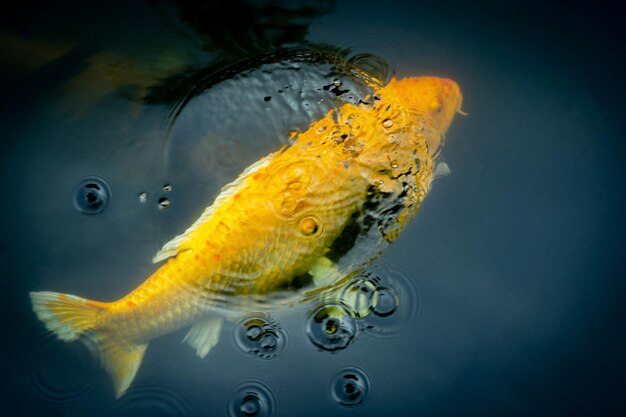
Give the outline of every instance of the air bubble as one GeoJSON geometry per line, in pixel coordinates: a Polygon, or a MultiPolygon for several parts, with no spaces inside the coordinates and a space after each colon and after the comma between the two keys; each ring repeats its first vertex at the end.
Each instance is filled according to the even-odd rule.
{"type": "Polygon", "coordinates": [[[287,344],[287,335],[284,329],[277,321],[267,314],[252,314],[241,319],[235,329],[235,344],[242,352],[250,356],[265,359],[272,359],[277,357],[283,350],[287,344]]]}
{"type": "Polygon", "coordinates": [[[391,128],[393,125],[393,121],[389,119],[387,119],[383,121],[382,125],[386,128],[391,128]]]}
{"type": "Polygon", "coordinates": [[[172,191],[173,188],[171,184],[167,183],[168,184],[164,184],[163,189],[166,192],[168,192],[172,191]]]}
{"type": "Polygon", "coordinates": [[[257,395],[249,394],[244,397],[240,406],[241,415],[246,416],[257,416],[261,410],[261,402],[257,395]]]}
{"type": "Polygon", "coordinates": [[[171,202],[169,199],[165,197],[161,197],[158,201],[159,208],[163,209],[167,209],[171,206],[171,202]]]}
{"type": "Polygon", "coordinates": [[[141,192],[138,196],[138,198],[141,203],[145,203],[147,200],[147,193],[145,192],[141,192]]]}
{"type": "Polygon", "coordinates": [[[74,199],[74,204],[77,210],[85,214],[100,214],[108,205],[111,198],[111,191],[106,181],[102,177],[93,176],[85,179],[80,183],[76,191],[74,199]]]}
{"type": "Polygon", "coordinates": [[[311,313],[307,320],[306,330],[309,340],[316,346],[323,350],[330,351],[336,351],[345,349],[355,338],[357,333],[357,325],[352,313],[348,309],[343,303],[329,303],[317,308],[311,313]]]}
{"type": "Polygon", "coordinates": [[[249,381],[238,387],[230,401],[228,407],[230,417],[274,417],[276,404],[275,396],[272,389],[267,383],[259,381],[249,381]]]}
{"type": "Polygon", "coordinates": [[[397,308],[399,303],[399,299],[396,292],[393,288],[380,287],[375,290],[376,297],[376,301],[373,307],[373,313],[381,317],[386,317],[391,315],[395,312],[397,308]]]}
{"type": "Polygon", "coordinates": [[[331,398],[339,405],[347,407],[353,407],[362,403],[367,397],[369,393],[371,384],[367,375],[362,369],[355,367],[349,367],[342,370],[338,373],[331,385],[331,398]]]}

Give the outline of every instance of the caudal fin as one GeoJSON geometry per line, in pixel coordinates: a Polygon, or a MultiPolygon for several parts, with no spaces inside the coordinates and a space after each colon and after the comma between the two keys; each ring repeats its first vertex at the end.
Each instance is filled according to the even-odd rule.
{"type": "Polygon", "coordinates": [[[106,329],[99,329],[96,325],[96,320],[99,314],[103,313],[108,309],[108,304],[90,300],[71,295],[44,291],[45,292],[30,292],[34,312],[47,328],[58,336],[62,340],[69,342],[80,338],[100,359],[113,380],[117,398],[121,397],[129,387],[136,374],[148,344],[133,344],[117,339],[106,329]]]}

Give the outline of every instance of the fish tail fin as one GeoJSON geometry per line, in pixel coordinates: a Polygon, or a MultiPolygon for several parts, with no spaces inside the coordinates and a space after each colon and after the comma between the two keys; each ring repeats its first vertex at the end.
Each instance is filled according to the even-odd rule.
{"type": "Polygon", "coordinates": [[[100,360],[113,380],[117,398],[121,397],[129,387],[136,374],[148,344],[134,344],[117,339],[109,330],[96,327],[96,317],[108,309],[108,303],[104,303],[90,300],[67,294],[43,291],[30,293],[33,309],[37,316],[47,328],[63,341],[70,342],[78,339],[83,335],[81,339],[100,360]]]}
{"type": "Polygon", "coordinates": [[[58,336],[61,340],[69,342],[76,340],[82,333],[95,327],[96,323],[96,318],[99,312],[107,308],[107,304],[93,301],[67,294],[44,291],[40,292],[31,292],[30,296],[34,311],[39,319],[45,324],[46,328],[58,336]]]}
{"type": "Polygon", "coordinates": [[[87,344],[91,349],[100,359],[104,367],[112,378],[116,396],[116,398],[120,398],[127,390],[134,379],[143,359],[148,344],[134,344],[117,339],[113,337],[107,332],[95,332],[86,339],[87,344]]]}

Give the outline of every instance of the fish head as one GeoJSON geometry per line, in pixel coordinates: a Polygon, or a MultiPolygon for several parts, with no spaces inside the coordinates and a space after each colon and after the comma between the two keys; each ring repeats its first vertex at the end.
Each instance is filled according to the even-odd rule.
{"type": "Polygon", "coordinates": [[[448,129],[456,113],[461,113],[462,95],[458,84],[451,79],[428,76],[421,77],[410,77],[399,80],[393,79],[386,88],[391,94],[395,95],[401,106],[407,110],[410,118],[409,122],[419,136],[426,140],[430,154],[434,156],[441,147],[444,134],[448,129]]]}

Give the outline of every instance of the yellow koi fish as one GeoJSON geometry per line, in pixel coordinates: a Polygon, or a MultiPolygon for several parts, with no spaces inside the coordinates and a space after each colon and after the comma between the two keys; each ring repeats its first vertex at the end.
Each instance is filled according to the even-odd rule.
{"type": "MultiPolygon", "coordinates": [[[[350,265],[338,274],[344,254],[364,250],[357,245],[360,236],[373,231],[381,242],[391,242],[398,236],[406,222],[414,216],[427,193],[434,175],[434,159],[442,144],[443,136],[461,105],[462,98],[458,85],[451,80],[433,77],[417,77],[393,80],[358,105],[345,104],[313,123],[307,131],[292,135],[290,144],[252,164],[233,182],[225,186],[212,205],[181,235],[166,244],[154,257],[153,262],[167,261],[136,289],[117,301],[98,302],[71,295],[49,292],[30,292],[33,308],[46,327],[64,341],[82,340],[96,352],[112,379],[118,399],[128,389],[139,367],[148,344],[153,339],[186,326],[192,326],[184,340],[203,358],[218,341],[223,319],[250,306],[253,301],[271,300],[270,295],[288,293],[304,299],[307,294],[297,290],[335,284],[339,277],[350,272],[350,265]]],[[[358,267],[378,256],[365,250],[367,254],[358,267]]]]}

